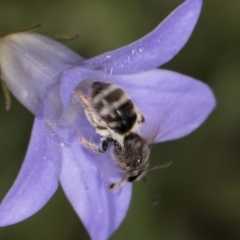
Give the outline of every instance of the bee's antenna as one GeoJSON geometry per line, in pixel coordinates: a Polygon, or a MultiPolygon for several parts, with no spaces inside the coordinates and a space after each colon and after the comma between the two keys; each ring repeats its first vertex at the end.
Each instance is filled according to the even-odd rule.
{"type": "Polygon", "coordinates": [[[144,177],[143,175],[142,180],[146,187],[149,193],[151,200],[153,206],[156,206],[159,202],[158,194],[157,194],[150,181],[145,175],[144,177]]]}
{"type": "Polygon", "coordinates": [[[164,169],[169,167],[170,165],[171,167],[172,161],[169,161],[169,162],[156,166],[153,167],[147,170],[147,172],[150,171],[158,169],[164,169]]]}
{"type": "MultiPolygon", "coordinates": [[[[159,202],[158,194],[157,194],[150,181],[146,176],[143,176],[142,179],[143,182],[146,186],[148,191],[151,198],[152,204],[154,206],[156,206],[159,202]]],[[[172,163],[172,161],[168,162],[167,163],[156,166],[153,167],[147,170],[147,172],[150,171],[158,169],[163,169],[169,167],[172,163]]]]}

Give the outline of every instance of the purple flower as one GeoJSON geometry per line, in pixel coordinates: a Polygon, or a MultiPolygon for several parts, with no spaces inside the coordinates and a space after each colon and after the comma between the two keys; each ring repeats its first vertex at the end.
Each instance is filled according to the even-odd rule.
{"type": "Polygon", "coordinates": [[[6,35],[0,38],[0,62],[2,78],[15,96],[23,104],[36,116],[27,153],[17,179],[2,202],[0,208],[0,227],[16,223],[25,219],[34,214],[45,205],[55,192],[60,182],[68,199],[83,222],[92,239],[107,239],[119,226],[126,214],[130,202],[132,185],[128,183],[114,192],[109,191],[107,184],[121,181],[122,175],[111,157],[109,151],[103,154],[95,153],[81,145],[77,135],[81,134],[92,141],[98,141],[100,137],[95,131],[86,118],[81,104],[75,94],[75,89],[79,87],[85,90],[92,81],[112,82],[120,86],[129,94],[136,105],[142,112],[146,120],[141,129],[141,135],[146,138],[154,129],[155,133],[155,143],[180,138],[190,133],[203,123],[215,106],[215,99],[209,87],[203,83],[190,77],[167,70],[161,70],[155,68],[172,59],[184,45],[190,36],[198,19],[202,4],[202,0],[187,0],[173,12],[153,31],[141,39],[129,45],[87,60],[77,55],[59,43],[38,34],[24,32],[6,35]]]}

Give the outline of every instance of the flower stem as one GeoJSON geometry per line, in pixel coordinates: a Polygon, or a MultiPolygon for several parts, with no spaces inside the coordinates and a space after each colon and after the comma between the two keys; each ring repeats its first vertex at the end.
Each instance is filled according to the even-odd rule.
{"type": "Polygon", "coordinates": [[[7,113],[10,109],[11,105],[11,96],[6,84],[3,80],[0,79],[1,85],[1,86],[3,93],[5,101],[5,106],[7,113]]]}

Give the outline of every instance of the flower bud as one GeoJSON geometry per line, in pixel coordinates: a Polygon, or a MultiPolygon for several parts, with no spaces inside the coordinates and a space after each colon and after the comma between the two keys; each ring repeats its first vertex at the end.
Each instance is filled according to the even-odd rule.
{"type": "Polygon", "coordinates": [[[52,89],[58,85],[61,75],[63,71],[75,65],[83,60],[81,57],[60,43],[42,35],[30,32],[14,32],[0,37],[0,59],[1,77],[5,82],[8,88],[19,101],[34,114],[36,115],[41,101],[49,101],[50,106],[54,104],[54,109],[59,109],[61,103],[55,94],[48,94],[52,89]]]}

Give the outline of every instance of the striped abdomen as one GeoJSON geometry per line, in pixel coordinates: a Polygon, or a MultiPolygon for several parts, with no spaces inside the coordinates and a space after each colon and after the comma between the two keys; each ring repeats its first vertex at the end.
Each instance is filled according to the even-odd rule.
{"type": "Polygon", "coordinates": [[[95,110],[105,122],[109,128],[118,133],[123,135],[131,131],[135,125],[140,123],[144,121],[143,116],[136,109],[132,101],[127,93],[123,91],[120,87],[114,84],[101,82],[93,82],[91,89],[91,98],[92,104],[95,110]]]}

